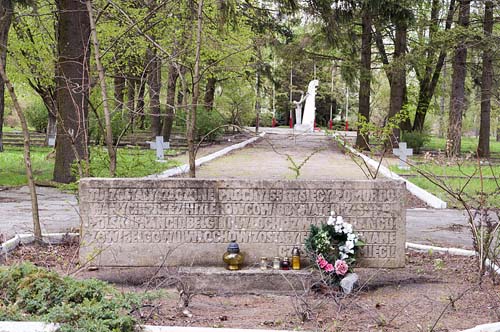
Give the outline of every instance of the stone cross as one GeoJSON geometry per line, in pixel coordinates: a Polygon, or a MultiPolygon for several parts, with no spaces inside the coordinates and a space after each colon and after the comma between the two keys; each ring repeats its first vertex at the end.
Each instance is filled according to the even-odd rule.
{"type": "Polygon", "coordinates": [[[393,154],[399,157],[400,160],[399,169],[403,169],[407,170],[411,168],[407,165],[407,156],[412,156],[413,154],[413,149],[411,148],[407,148],[407,143],[405,142],[400,142],[399,144],[399,148],[397,149],[393,149],[393,154]]]}
{"type": "Polygon", "coordinates": [[[150,149],[154,149],[156,150],[156,154],[157,160],[164,160],[164,150],[166,150],[170,148],[170,143],[168,142],[164,142],[163,140],[163,136],[156,136],[156,140],[155,142],[147,141],[150,145],[150,149]]]}

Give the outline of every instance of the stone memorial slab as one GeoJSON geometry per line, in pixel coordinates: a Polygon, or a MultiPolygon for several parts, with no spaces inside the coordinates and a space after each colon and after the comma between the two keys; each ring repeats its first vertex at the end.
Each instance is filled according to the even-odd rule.
{"type": "Polygon", "coordinates": [[[403,182],[388,180],[366,181],[262,181],[240,180],[174,179],[87,179],[80,180],[80,210],[82,221],[82,238],[79,258],[85,262],[91,260],[98,266],[137,266],[141,267],[165,265],[174,266],[223,266],[222,257],[230,240],[236,240],[245,256],[245,265],[257,265],[260,257],[289,256],[294,245],[303,244],[311,224],[326,222],[332,210],[343,216],[344,220],[352,224],[366,244],[362,249],[361,266],[370,267],[402,267],[405,261],[405,187],[403,182]]]}

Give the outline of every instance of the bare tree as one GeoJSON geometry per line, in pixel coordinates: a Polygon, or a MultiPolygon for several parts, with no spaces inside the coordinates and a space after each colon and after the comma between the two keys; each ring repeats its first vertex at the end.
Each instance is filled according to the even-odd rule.
{"type": "MultiPolygon", "coordinates": [[[[372,15],[369,6],[365,4],[361,14],[362,18],[361,54],[361,59],[359,95],[359,120],[370,122],[370,102],[371,80],[371,59],[372,53],[371,49],[372,45],[372,15]]],[[[363,135],[358,128],[358,131],[356,141],[356,146],[363,150],[369,149],[369,145],[368,136],[363,135]]]]}
{"type": "Polygon", "coordinates": [[[193,82],[193,92],[192,101],[189,109],[187,125],[187,135],[189,159],[189,176],[194,178],[196,176],[195,153],[195,147],[194,143],[196,123],[196,113],[200,92],[200,82],[201,78],[200,71],[202,35],[203,11],[204,1],[200,0],[198,5],[197,16],[196,50],[194,67],[193,82]]]}
{"type": "MultiPolygon", "coordinates": [[[[5,68],[7,53],[7,47],[8,35],[12,20],[13,10],[13,5],[12,0],[1,0],[0,3],[0,56],[2,65],[2,69],[5,73],[5,68]]],[[[4,111],[5,105],[4,98],[4,94],[5,84],[3,78],[0,78],[0,152],[4,151],[3,150],[3,133],[4,111]]]]}
{"type": "Polygon", "coordinates": [[[116,171],[116,151],[113,146],[113,137],[111,123],[111,118],[108,101],[107,87],[106,85],[104,68],[101,62],[99,45],[95,22],[93,16],[93,12],[91,0],[86,0],[86,5],[88,13],[92,42],[94,49],[95,59],[101,87],[102,102],[103,106],[105,121],[105,140],[110,160],[110,176],[114,178],[116,171]]]}
{"type": "Polygon", "coordinates": [[[21,123],[24,140],[24,159],[28,184],[30,191],[32,209],[32,213],[34,229],[34,235],[36,240],[41,240],[42,238],[39,216],[38,202],[36,190],[36,187],[33,176],[30,152],[30,137],[27,122],[13,87],[8,78],[4,69],[5,68],[3,60],[0,56],[0,75],[7,88],[14,105],[14,107],[21,123]]]}

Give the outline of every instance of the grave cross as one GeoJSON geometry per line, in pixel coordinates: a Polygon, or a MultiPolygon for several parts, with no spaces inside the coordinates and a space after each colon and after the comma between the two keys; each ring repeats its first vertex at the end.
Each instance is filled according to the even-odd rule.
{"type": "Polygon", "coordinates": [[[407,170],[411,168],[407,165],[407,156],[412,156],[413,154],[413,149],[411,148],[407,148],[407,143],[405,142],[400,142],[399,144],[399,148],[397,149],[393,149],[393,154],[399,157],[400,160],[399,169],[405,169],[407,170]]]}
{"type": "Polygon", "coordinates": [[[168,141],[166,142],[163,141],[163,136],[156,136],[156,140],[155,142],[147,141],[150,145],[150,149],[154,149],[156,150],[156,154],[157,160],[161,161],[164,160],[164,150],[166,150],[170,148],[170,144],[168,141]]]}

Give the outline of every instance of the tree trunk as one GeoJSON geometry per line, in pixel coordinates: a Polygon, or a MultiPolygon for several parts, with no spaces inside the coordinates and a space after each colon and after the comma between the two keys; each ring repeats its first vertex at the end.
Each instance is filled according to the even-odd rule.
{"type": "MultiPolygon", "coordinates": [[[[457,46],[454,57],[452,68],[453,66],[452,86],[450,102],[449,119],[449,123],[447,139],[447,147],[446,152],[448,157],[459,156],[461,147],[462,122],[462,118],[465,107],[465,85],[466,71],[467,47],[464,41],[462,39],[457,46]]],[[[469,26],[470,6],[471,0],[460,0],[459,20],[458,24],[465,29],[469,26]]]]}
{"type": "Polygon", "coordinates": [[[490,131],[491,97],[491,92],[493,80],[493,52],[490,46],[489,46],[492,42],[490,39],[492,34],[494,22],[493,19],[493,13],[494,3],[490,0],[485,1],[485,8],[483,29],[484,31],[485,45],[488,45],[483,51],[482,60],[482,73],[481,96],[481,115],[479,137],[479,141],[477,151],[478,157],[490,157],[490,131]]]}
{"type": "Polygon", "coordinates": [[[168,73],[167,89],[166,106],[166,112],[165,117],[163,122],[162,133],[164,141],[170,141],[175,112],[176,107],[175,106],[176,87],[179,74],[175,65],[172,61],[169,66],[168,73]]]}
{"type": "MultiPolygon", "coordinates": [[[[360,86],[359,87],[359,105],[358,122],[362,123],[363,122],[370,123],[370,100],[371,78],[371,59],[372,51],[371,53],[372,39],[371,35],[372,17],[369,8],[364,7],[362,15],[362,27],[361,50],[360,86]]],[[[360,149],[365,150],[369,149],[369,136],[361,133],[360,128],[357,131],[356,146],[360,149]]]]}
{"type": "Polygon", "coordinates": [[[132,133],[134,132],[135,126],[134,128],[136,116],[136,103],[135,105],[136,99],[135,101],[136,95],[136,88],[137,80],[129,74],[126,82],[127,88],[127,104],[126,102],[129,120],[131,124],[130,127],[132,133]]]}
{"type": "Polygon", "coordinates": [[[160,118],[160,101],[161,79],[161,61],[154,50],[148,48],[146,52],[147,54],[148,81],[149,93],[149,105],[151,120],[151,133],[153,137],[160,135],[162,130],[160,118]]]}
{"type": "MultiPolygon", "coordinates": [[[[405,101],[406,83],[406,71],[404,57],[406,51],[407,37],[407,25],[403,22],[397,22],[396,27],[395,46],[393,64],[391,74],[392,83],[390,85],[390,104],[388,117],[389,119],[401,112],[405,101]]],[[[400,131],[399,127],[393,129],[393,134],[390,140],[393,146],[397,146],[400,140],[400,131]]]]}
{"type": "Polygon", "coordinates": [[[213,109],[215,95],[215,91],[217,80],[214,76],[212,76],[207,79],[205,92],[204,99],[204,104],[206,111],[212,111],[213,109]]]}
{"type": "Polygon", "coordinates": [[[256,94],[255,109],[256,116],[255,125],[255,129],[256,135],[259,131],[260,123],[261,103],[261,94],[260,90],[261,86],[261,79],[260,70],[258,69],[256,73],[256,79],[255,90],[256,94]]]}
{"type": "Polygon", "coordinates": [[[498,116],[497,119],[497,124],[496,137],[496,141],[499,142],[500,142],[500,116],[498,116]]]}
{"type": "Polygon", "coordinates": [[[137,103],[136,114],[139,115],[139,128],[140,130],[144,130],[145,126],[145,93],[146,85],[144,81],[140,79],[139,84],[139,90],[137,96],[137,103]]]}
{"type": "Polygon", "coordinates": [[[41,240],[42,236],[39,217],[38,200],[36,191],[36,187],[33,175],[30,152],[30,140],[28,126],[22,109],[19,103],[13,87],[4,71],[5,65],[2,58],[0,56],[0,76],[2,80],[2,83],[6,85],[15,109],[21,123],[24,140],[23,139],[24,147],[24,159],[31,201],[33,225],[34,225],[34,236],[37,241],[41,240]]]}
{"type": "Polygon", "coordinates": [[[116,73],[115,72],[114,83],[114,91],[115,107],[115,111],[121,113],[123,112],[124,106],[124,95],[126,83],[125,76],[121,75],[121,71],[116,73]]]}
{"type": "MultiPolygon", "coordinates": [[[[419,93],[416,111],[413,126],[414,131],[421,131],[424,129],[425,119],[431,100],[434,95],[436,87],[438,83],[441,71],[444,65],[447,54],[446,50],[446,46],[441,49],[434,67],[431,65],[434,60],[434,53],[432,45],[427,53],[426,66],[424,76],[419,81],[419,93]]],[[[429,35],[430,43],[434,43],[434,36],[439,26],[439,0],[433,0],[431,18],[432,24],[430,28],[429,35]]],[[[455,10],[455,0],[450,0],[445,26],[445,31],[449,30],[453,22],[453,18],[455,10]]]]}
{"type": "MultiPolygon", "coordinates": [[[[3,67],[4,72],[5,68],[7,53],[7,49],[8,35],[12,20],[13,10],[13,5],[12,0],[0,0],[0,56],[3,67]]],[[[0,77],[0,152],[3,152],[3,131],[4,117],[5,101],[4,97],[5,91],[4,79],[0,77]]]]}
{"type": "Polygon", "coordinates": [[[442,75],[441,93],[440,100],[440,107],[439,128],[439,137],[443,138],[445,137],[446,115],[446,100],[445,95],[447,86],[446,82],[447,78],[447,66],[446,64],[443,66],[442,75]]]}
{"type": "Polygon", "coordinates": [[[89,22],[91,30],[92,44],[94,48],[95,59],[100,83],[102,102],[105,120],[105,140],[110,163],[109,167],[110,177],[115,177],[117,160],[116,155],[116,151],[113,146],[113,137],[111,121],[111,114],[109,106],[107,88],[104,69],[101,62],[100,49],[94,18],[93,10],[91,0],[87,0],[85,3],[88,12],[89,22]]]}
{"type": "Polygon", "coordinates": [[[75,177],[71,172],[73,164],[76,160],[81,177],[83,176],[81,164],[82,159],[88,161],[88,116],[89,80],[89,61],[90,53],[89,49],[90,27],[89,18],[85,4],[79,0],[57,0],[59,20],[58,29],[58,53],[56,86],[57,94],[57,108],[59,112],[57,130],[56,158],[54,169],[54,180],[63,183],[68,183],[74,181],[75,177]]]}
{"type": "Polygon", "coordinates": [[[195,148],[194,144],[196,123],[196,109],[197,109],[200,92],[200,70],[202,35],[202,29],[203,9],[204,1],[200,0],[198,4],[197,19],[197,27],[196,48],[193,81],[193,93],[192,102],[190,107],[187,128],[187,135],[189,158],[189,176],[193,178],[196,176],[195,153],[195,148]]]}

